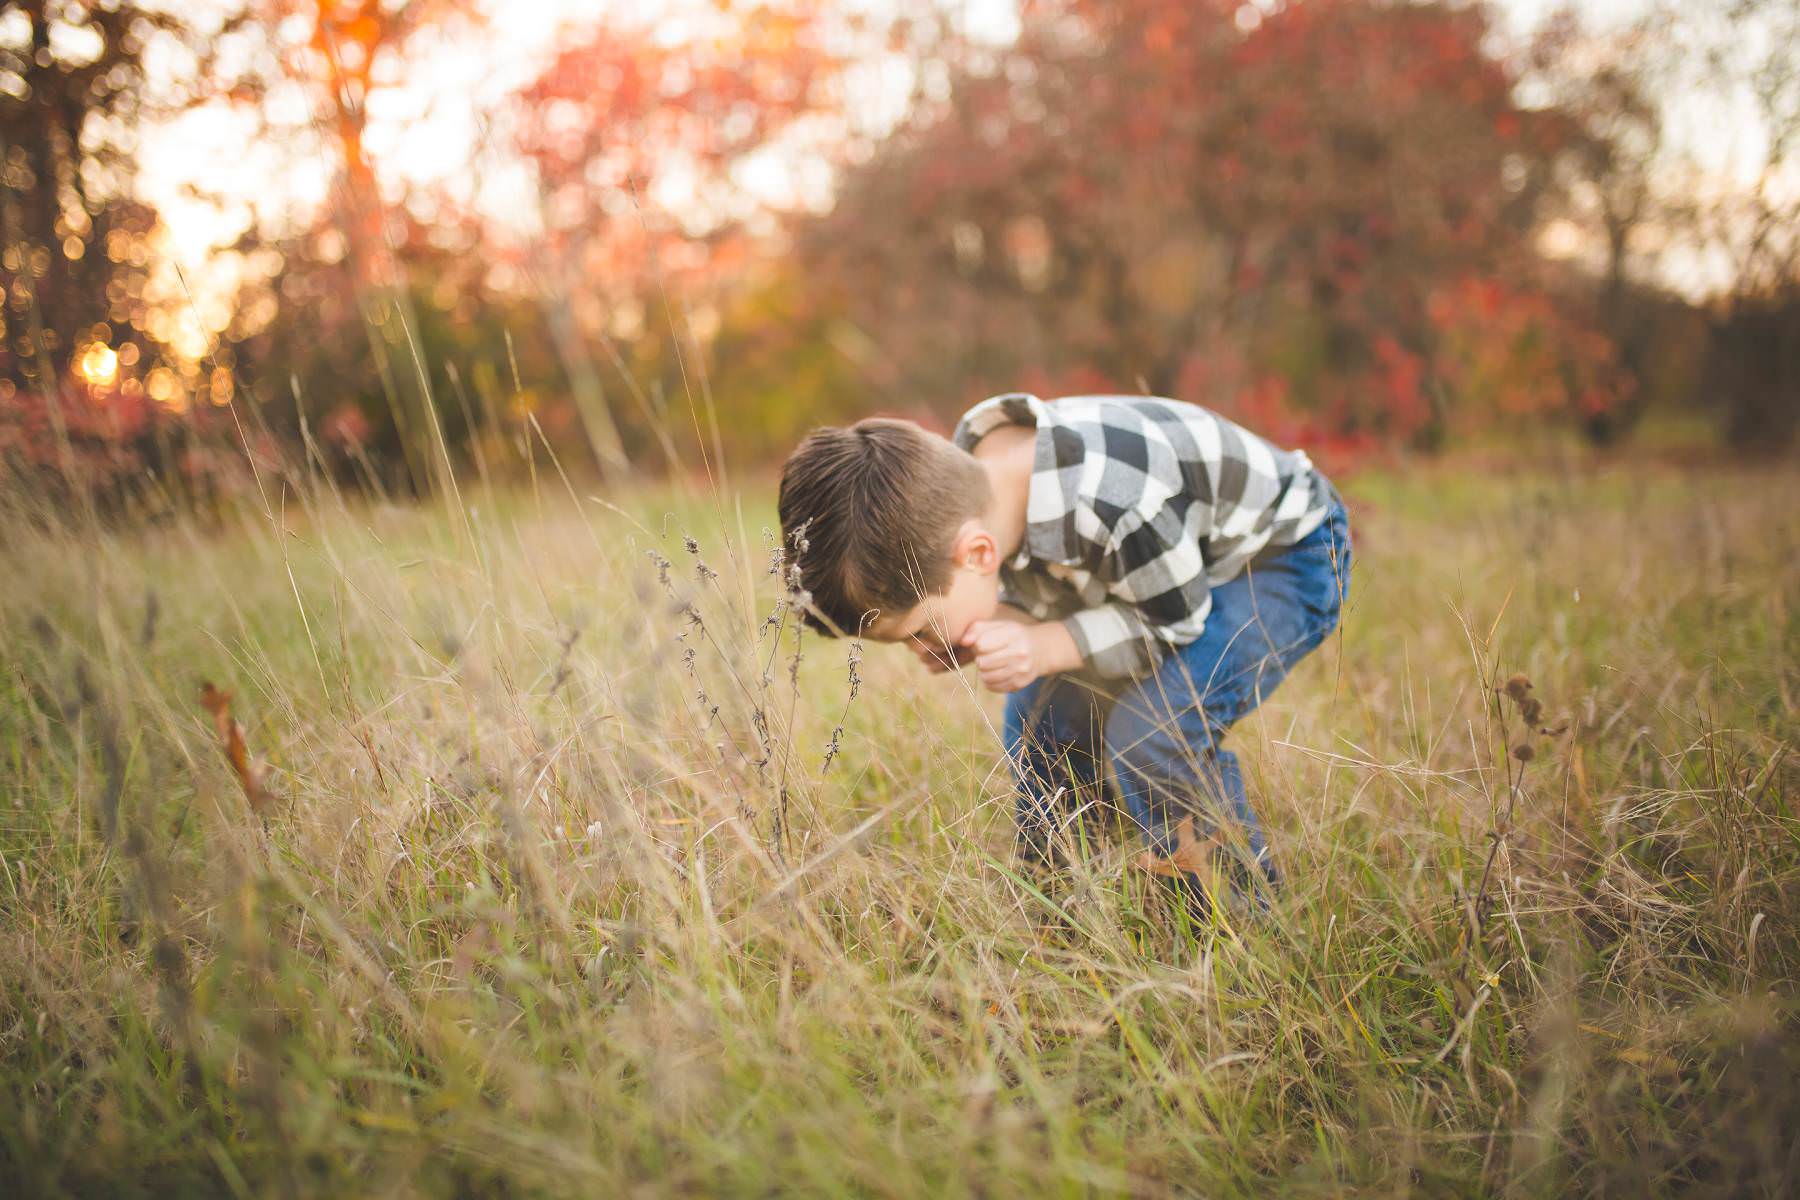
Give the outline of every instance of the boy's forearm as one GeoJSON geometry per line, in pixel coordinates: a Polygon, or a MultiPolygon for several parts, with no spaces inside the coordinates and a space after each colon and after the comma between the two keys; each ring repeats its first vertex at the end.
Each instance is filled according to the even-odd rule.
{"type": "Polygon", "coordinates": [[[1027,624],[1034,648],[1034,659],[1040,667],[1039,675],[1052,675],[1078,670],[1084,665],[1084,659],[1076,642],[1066,625],[1062,621],[1034,622],[1027,624]]]}
{"type": "Polygon", "coordinates": [[[1063,621],[1041,621],[1021,608],[1013,608],[1012,604],[1002,604],[994,610],[994,621],[1015,621],[1023,625],[1031,640],[1031,659],[1039,668],[1039,675],[1061,675],[1066,671],[1078,671],[1085,661],[1080,646],[1075,645],[1075,637],[1063,621]]]}
{"type": "Polygon", "coordinates": [[[1029,613],[1012,605],[1002,604],[996,608],[995,619],[1015,622],[1026,629],[1031,640],[1033,661],[1039,665],[1039,675],[1057,674],[1080,669],[1085,663],[1079,648],[1068,628],[1062,621],[1040,621],[1029,613]]]}

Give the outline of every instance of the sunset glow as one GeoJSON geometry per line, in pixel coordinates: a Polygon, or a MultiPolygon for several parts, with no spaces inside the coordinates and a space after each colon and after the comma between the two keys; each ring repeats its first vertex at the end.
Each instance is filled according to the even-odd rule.
{"type": "Polygon", "coordinates": [[[118,380],[119,355],[113,348],[101,342],[94,342],[85,349],[78,360],[78,369],[88,384],[94,387],[109,387],[118,380]]]}

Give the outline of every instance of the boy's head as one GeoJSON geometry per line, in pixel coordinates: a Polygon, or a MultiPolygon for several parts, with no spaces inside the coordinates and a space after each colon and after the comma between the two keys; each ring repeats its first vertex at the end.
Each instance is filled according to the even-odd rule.
{"type": "Polygon", "coordinates": [[[999,550],[982,520],[992,497],[986,471],[972,455],[909,421],[871,417],[848,427],[823,427],[808,435],[786,461],[780,486],[779,511],[785,544],[797,555],[802,581],[819,613],[806,612],[806,623],[826,633],[843,632],[892,641],[934,635],[955,646],[971,622],[992,616],[998,597],[999,550]],[[804,525],[804,549],[795,551],[793,533],[804,525]]]}

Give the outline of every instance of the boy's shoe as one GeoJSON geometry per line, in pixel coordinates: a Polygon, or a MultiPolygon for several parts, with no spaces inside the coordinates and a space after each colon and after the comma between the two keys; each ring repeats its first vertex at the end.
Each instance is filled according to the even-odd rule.
{"type": "Polygon", "coordinates": [[[1158,875],[1158,882],[1175,903],[1185,909],[1188,919],[1197,930],[1211,925],[1213,908],[1211,892],[1198,876],[1188,873],[1174,876],[1158,875]]]}
{"type": "Polygon", "coordinates": [[[1239,863],[1237,869],[1224,876],[1214,875],[1205,879],[1191,873],[1176,877],[1160,877],[1159,881],[1177,902],[1184,905],[1191,921],[1197,926],[1211,924],[1216,901],[1222,906],[1225,921],[1239,927],[1256,924],[1268,917],[1271,885],[1264,883],[1259,886],[1251,883],[1249,872],[1239,863]]]}
{"type": "Polygon", "coordinates": [[[1193,816],[1188,815],[1177,826],[1173,848],[1167,856],[1144,850],[1133,861],[1135,866],[1155,876],[1185,907],[1195,923],[1209,923],[1212,917],[1214,897],[1223,897],[1227,914],[1239,920],[1254,920],[1267,912],[1275,879],[1274,872],[1253,868],[1227,846],[1223,833],[1217,830],[1203,836],[1196,829],[1193,816]]]}

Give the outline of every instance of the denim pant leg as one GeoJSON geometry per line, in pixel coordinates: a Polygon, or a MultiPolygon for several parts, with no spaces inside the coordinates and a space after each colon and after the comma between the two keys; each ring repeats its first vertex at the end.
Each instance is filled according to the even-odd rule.
{"type": "Polygon", "coordinates": [[[1102,719],[1098,695],[1069,676],[1049,676],[1009,695],[1005,706],[1004,739],[1017,786],[1015,812],[1021,852],[1034,862],[1053,862],[1051,850],[1053,835],[1075,815],[1083,798],[1095,797],[1100,789],[1099,748],[1102,719]]]}
{"type": "MultiPolygon", "coordinates": [[[[1174,852],[1177,829],[1184,818],[1192,814],[1202,835],[1225,825],[1230,835],[1241,837],[1244,851],[1272,883],[1278,878],[1259,821],[1248,800],[1236,754],[1220,745],[1228,724],[1199,702],[1169,699],[1148,680],[1133,687],[1114,708],[1106,727],[1107,744],[1122,802],[1153,851],[1166,856],[1174,852]]],[[[1173,698],[1187,682],[1179,678],[1166,694],[1173,698]]]]}
{"type": "Polygon", "coordinates": [[[1199,639],[1167,655],[1156,671],[1125,690],[1106,721],[1106,745],[1123,804],[1156,852],[1168,854],[1181,818],[1192,813],[1200,830],[1213,830],[1226,820],[1237,824],[1248,853],[1271,883],[1278,878],[1258,821],[1248,801],[1236,756],[1219,745],[1227,729],[1271,692],[1300,658],[1317,646],[1338,622],[1348,585],[1351,558],[1347,520],[1341,504],[1334,504],[1324,523],[1300,543],[1261,555],[1238,576],[1212,590],[1212,609],[1199,639]]]}

